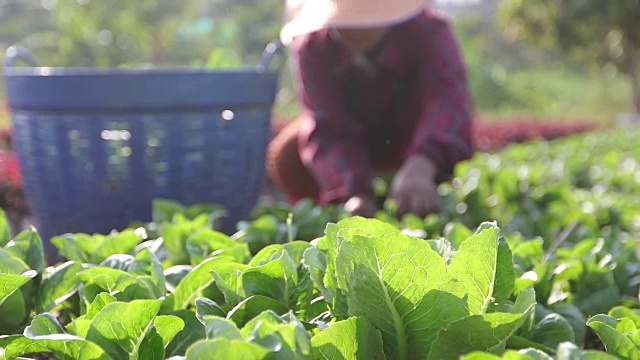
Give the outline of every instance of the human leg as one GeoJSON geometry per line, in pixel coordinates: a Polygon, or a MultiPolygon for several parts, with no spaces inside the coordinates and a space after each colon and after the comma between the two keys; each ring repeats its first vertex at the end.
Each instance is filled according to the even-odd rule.
{"type": "Polygon", "coordinates": [[[269,145],[267,153],[267,173],[272,182],[282,191],[287,195],[290,201],[294,203],[304,198],[308,198],[315,201],[319,200],[319,189],[317,184],[310,172],[301,161],[298,150],[298,135],[303,119],[299,118],[286,126],[273,138],[269,145]]]}

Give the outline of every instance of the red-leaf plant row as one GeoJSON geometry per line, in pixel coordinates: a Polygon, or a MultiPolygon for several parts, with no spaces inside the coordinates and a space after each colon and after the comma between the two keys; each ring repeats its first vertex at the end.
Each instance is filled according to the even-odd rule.
{"type": "Polygon", "coordinates": [[[561,137],[578,134],[593,130],[600,126],[595,122],[583,120],[549,119],[540,120],[533,118],[513,118],[507,121],[488,119],[480,119],[474,123],[473,138],[475,146],[478,151],[496,151],[512,143],[520,143],[535,140],[552,140],[561,137]]]}
{"type": "MultiPolygon", "coordinates": [[[[578,134],[596,129],[598,125],[596,122],[584,120],[548,119],[539,119],[528,117],[520,117],[507,120],[484,118],[475,119],[473,130],[473,140],[475,147],[478,151],[490,152],[499,150],[512,143],[520,143],[535,140],[550,140],[566,136],[578,134]]],[[[272,128],[274,136],[287,125],[287,122],[281,121],[276,121],[272,128]]]]}

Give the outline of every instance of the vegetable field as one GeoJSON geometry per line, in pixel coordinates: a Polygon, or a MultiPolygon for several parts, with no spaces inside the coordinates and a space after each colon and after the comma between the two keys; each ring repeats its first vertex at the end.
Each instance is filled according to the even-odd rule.
{"type": "MultiPolygon", "coordinates": [[[[0,352],[5,358],[72,359],[608,359],[640,359],[640,149],[637,145],[638,130],[627,129],[586,134],[547,142],[513,145],[498,153],[481,153],[458,167],[455,179],[439,188],[443,212],[423,219],[410,216],[396,217],[392,204],[383,203],[374,220],[348,216],[339,208],[322,209],[304,201],[294,206],[260,208],[230,236],[215,230],[225,209],[206,205],[187,207],[161,198],[154,203],[153,222],[108,235],[69,234],[52,239],[68,262],[46,266],[38,233],[30,228],[12,239],[6,221],[0,221],[0,335],[0,352]]],[[[382,200],[387,185],[380,179],[375,187],[382,200]]]]}

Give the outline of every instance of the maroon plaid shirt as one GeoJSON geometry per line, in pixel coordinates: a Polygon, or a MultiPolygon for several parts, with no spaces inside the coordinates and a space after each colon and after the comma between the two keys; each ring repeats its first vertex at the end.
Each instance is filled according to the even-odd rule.
{"type": "Polygon", "coordinates": [[[423,14],[391,28],[379,45],[366,56],[366,60],[353,58],[325,29],[296,39],[293,45],[293,65],[299,92],[307,114],[299,138],[300,157],[314,176],[321,190],[320,201],[324,203],[343,201],[354,194],[370,194],[371,172],[383,163],[398,167],[410,154],[423,153],[436,164],[441,182],[452,174],[455,163],[470,157],[473,151],[471,136],[472,102],[466,82],[466,70],[454,33],[445,18],[432,10],[426,10],[423,14]]]}

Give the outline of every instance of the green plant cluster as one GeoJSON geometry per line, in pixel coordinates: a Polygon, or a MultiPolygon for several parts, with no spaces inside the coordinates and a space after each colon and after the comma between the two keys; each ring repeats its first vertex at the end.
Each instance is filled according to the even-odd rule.
{"type": "Polygon", "coordinates": [[[47,267],[36,229],[28,229],[11,240],[6,222],[0,224],[0,334],[0,354],[9,359],[47,352],[60,359],[586,359],[636,359],[640,357],[640,273],[638,212],[639,156],[635,141],[637,131],[585,135],[549,143],[514,146],[499,154],[482,154],[458,167],[455,180],[440,187],[443,213],[422,219],[411,216],[397,217],[387,208],[371,219],[347,216],[338,208],[322,209],[305,200],[294,207],[286,206],[259,209],[249,221],[239,223],[236,234],[226,235],[215,230],[225,210],[204,204],[188,208],[166,199],[154,202],[154,222],[107,235],[66,234],[51,240],[69,261],[47,267]]]}
{"type": "MultiPolygon", "coordinates": [[[[208,236],[206,256],[202,261],[191,259],[196,265],[184,264],[163,268],[161,239],[145,241],[143,232],[128,231],[90,238],[79,235],[56,238],[55,244],[72,260],[40,272],[28,268],[42,269],[42,246],[35,230],[27,230],[4,247],[7,268],[0,276],[5,291],[2,295],[3,325],[9,332],[22,329],[22,334],[0,336],[6,359],[38,353],[50,353],[60,359],[160,359],[182,357],[189,359],[228,358],[269,359],[343,358],[348,359],[407,359],[412,358],[453,359],[478,351],[496,351],[524,347],[523,354],[555,351],[579,342],[587,328],[579,312],[568,305],[544,311],[536,308],[536,295],[531,285],[517,282],[512,252],[494,223],[486,223],[456,248],[446,240],[424,240],[401,233],[396,227],[376,220],[349,218],[327,226],[326,235],[313,243],[297,241],[267,246],[251,257],[247,242],[235,241],[204,226],[186,242],[191,245],[208,236]]],[[[609,316],[597,315],[588,324],[603,333],[603,340],[612,342],[611,352],[618,355],[620,338],[634,344],[629,332],[637,314],[628,308],[616,307],[609,316]]],[[[606,354],[589,350],[578,354],[606,359],[606,354]]]]}
{"type": "Polygon", "coordinates": [[[549,142],[539,141],[533,143],[512,145],[504,151],[494,154],[482,153],[457,167],[455,179],[440,188],[444,210],[439,216],[431,217],[440,226],[451,221],[460,221],[470,227],[476,226],[483,221],[495,220],[509,233],[519,233],[528,238],[541,236],[549,247],[561,232],[575,223],[576,228],[569,236],[570,241],[601,237],[610,242],[619,242],[640,233],[640,151],[634,141],[639,132],[634,129],[617,129],[619,130],[594,132],[549,142]]]}

